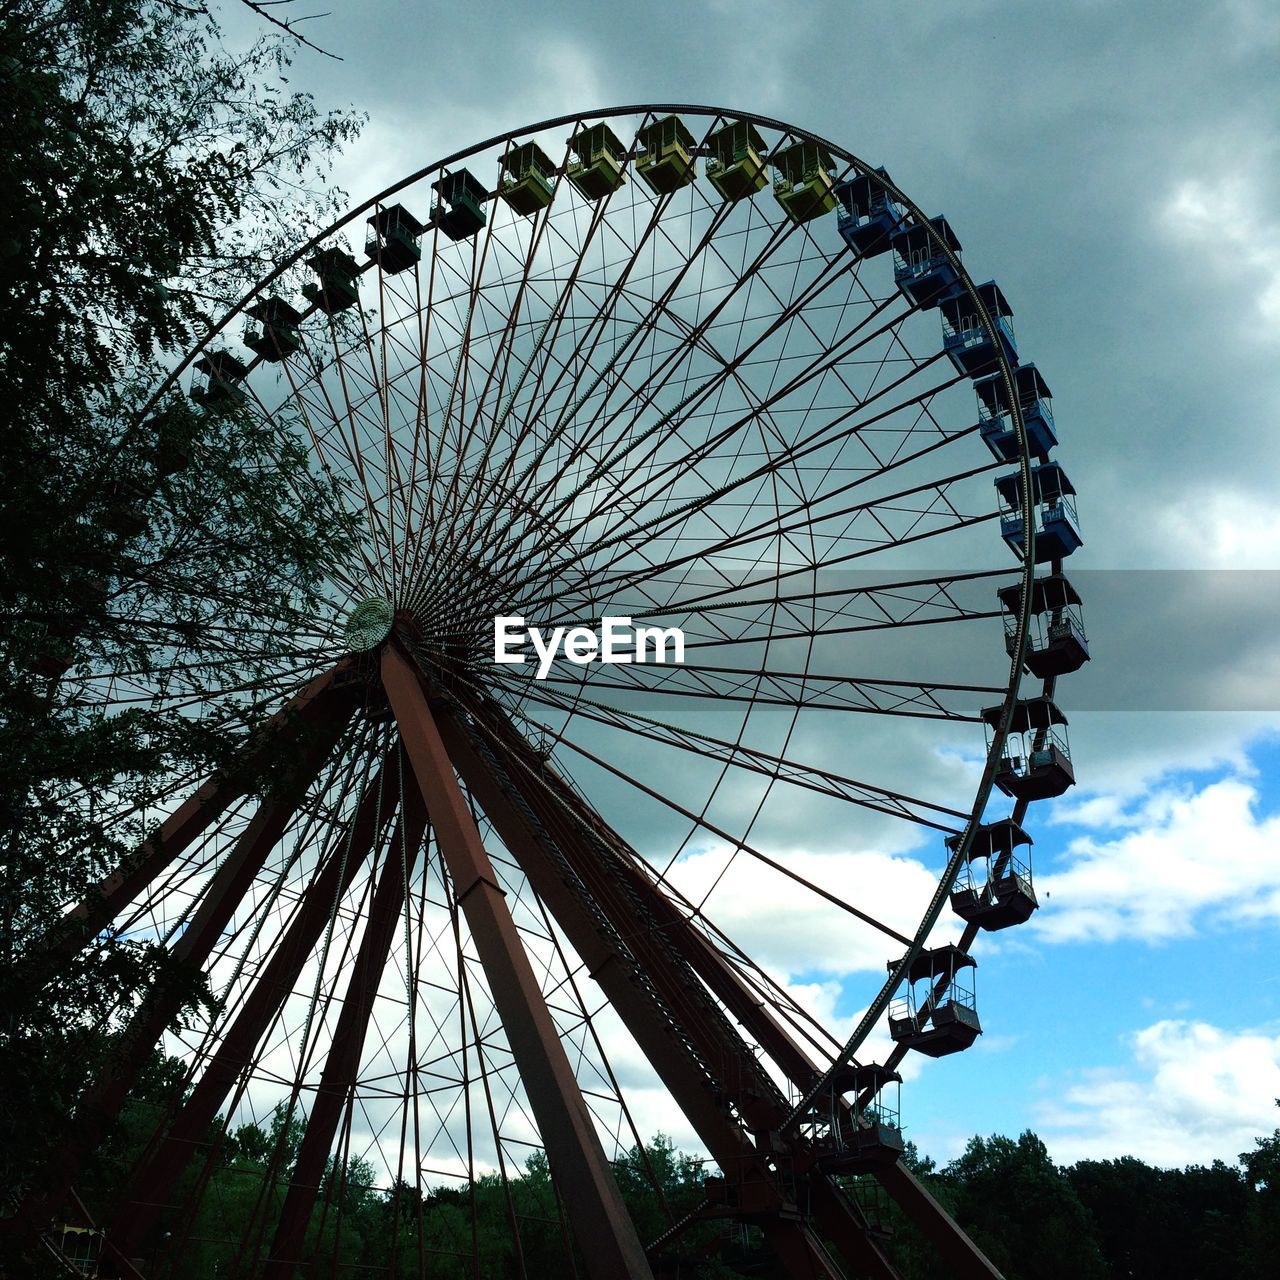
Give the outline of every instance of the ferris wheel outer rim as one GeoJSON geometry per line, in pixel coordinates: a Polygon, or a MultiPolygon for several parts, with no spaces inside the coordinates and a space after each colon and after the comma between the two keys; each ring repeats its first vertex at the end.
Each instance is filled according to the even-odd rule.
{"type": "MultiPolygon", "coordinates": [[[[445,167],[530,134],[588,120],[661,113],[686,113],[742,121],[824,146],[862,175],[877,183],[914,218],[956,272],[987,333],[994,340],[996,332],[991,315],[958,254],[936,232],[929,217],[900,187],[858,156],[821,135],[770,116],[706,103],[639,103],[562,114],[502,132],[458,150],[412,172],[350,210],[310,238],[241,297],[158,385],[136,416],[135,427],[142,423],[206,348],[252,303],[310,252],[395,195],[445,167]]],[[[938,922],[953,882],[967,859],[974,833],[991,795],[996,767],[1007,737],[1011,710],[1018,700],[1029,633],[1031,590],[1035,567],[1035,528],[1032,513],[1031,459],[1020,400],[1016,393],[1012,368],[998,339],[994,343],[996,364],[1003,382],[1019,455],[1022,525],[1024,532],[1019,615],[1000,722],[993,734],[968,819],[906,954],[896,965],[845,1048],[783,1127],[789,1127],[822,1090],[836,1070],[852,1059],[886,1008],[938,922]]]]}

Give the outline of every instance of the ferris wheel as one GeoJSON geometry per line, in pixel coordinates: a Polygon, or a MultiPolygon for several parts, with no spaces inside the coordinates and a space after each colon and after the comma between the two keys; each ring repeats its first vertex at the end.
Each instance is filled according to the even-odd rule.
{"type": "Polygon", "coordinates": [[[998,1274],[903,1166],[896,1096],[904,1056],[962,1052],[980,1033],[972,949],[980,932],[1023,924],[1035,909],[1026,813],[1075,781],[1055,683],[1089,658],[1078,596],[1061,565],[1082,542],[1043,375],[1019,353],[1004,293],[967,275],[956,232],[912,203],[886,173],[806,131],[758,116],[693,106],[643,106],[561,118],[495,137],[413,173],[304,247],[221,324],[222,338],[192,356],[192,395],[207,414],[244,413],[307,445],[310,461],[290,482],[337,498],[354,522],[353,549],[330,566],[328,615],[233,637],[223,671],[118,674],[108,697],[189,700],[243,692],[245,662],[278,712],[248,756],[288,755],[288,784],[256,796],[233,775],[206,780],[172,808],[146,846],[70,915],[50,964],[106,929],[158,939],[206,975],[215,1003],[183,1031],[165,1033],[178,1006],[161,992],[136,1011],[64,1172],[67,1186],[158,1043],[189,1067],[104,1226],[103,1274],[178,1276],[198,1248],[233,1276],[481,1274],[476,1186],[500,1186],[511,1274],[536,1275],[529,1239],[547,1226],[590,1277],[672,1275],[684,1240],[706,1230],[745,1230],[788,1276],[896,1275],[866,1189],[885,1188],[966,1276],[998,1274]],[[642,1182],[652,1121],[695,1136],[714,1166],[701,1203],[646,1236],[625,1209],[614,1171],[627,1158],[642,1182]],[[839,1034],[805,999],[781,949],[812,930],[855,1000],[839,1034]],[[235,1129],[252,1122],[269,1135],[234,1239],[224,1227],[235,1129]],[[387,1198],[387,1241],[344,1243],[344,1207],[353,1188],[387,1198]],[[551,1176],[536,1206],[522,1187],[539,1152],[551,1176]],[[766,953],[738,934],[773,916],[766,953]]]}

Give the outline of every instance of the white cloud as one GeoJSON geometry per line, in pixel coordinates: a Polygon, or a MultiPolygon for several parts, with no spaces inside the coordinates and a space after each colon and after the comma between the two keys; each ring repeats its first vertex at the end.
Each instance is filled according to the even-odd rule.
{"type": "Polygon", "coordinates": [[[1220,1158],[1230,1162],[1277,1126],[1276,1098],[1280,1096],[1280,1036],[1256,1030],[1230,1031],[1201,1022],[1162,1020],[1132,1036],[1133,1064],[1127,1070],[1086,1070],[1056,1097],[1038,1107],[1038,1129],[1058,1162],[1111,1158],[1127,1153],[1159,1166],[1178,1167],[1220,1158]]]}
{"type": "MultiPolygon", "coordinates": [[[[1226,488],[1193,484],[1183,486],[1179,500],[1157,511],[1158,527],[1169,545],[1185,548],[1184,563],[1231,570],[1254,569],[1274,569],[1280,566],[1280,515],[1270,494],[1252,494],[1239,484],[1226,488]]],[[[1280,336],[1280,274],[1276,278],[1277,336],[1280,336]]],[[[1280,272],[1280,245],[1277,249],[1277,271],[1280,272]]],[[[1246,483],[1256,476],[1244,476],[1246,483]]]]}
{"type": "MultiPolygon", "coordinates": [[[[1161,212],[1163,221],[1174,237],[1197,251],[1201,262],[1207,263],[1225,282],[1232,281],[1248,289],[1257,313],[1268,325],[1267,336],[1274,340],[1280,337],[1280,226],[1262,215],[1267,203],[1246,175],[1217,173],[1206,177],[1185,177],[1170,193],[1161,212]]],[[[1255,336],[1262,336],[1256,325],[1249,325],[1246,330],[1255,336]]]]}
{"type": "Polygon", "coordinates": [[[1197,791],[1168,789],[1153,794],[1137,813],[1138,823],[1112,840],[1078,839],[1069,846],[1066,870],[1037,878],[1046,908],[1034,917],[1038,936],[1053,942],[1136,940],[1158,942],[1194,934],[1199,925],[1280,920],[1280,815],[1257,816],[1258,791],[1239,777],[1226,777],[1197,791]]]}
{"type": "MultiPolygon", "coordinates": [[[[885,972],[886,962],[902,952],[900,944],[746,854],[740,852],[716,885],[717,877],[730,861],[727,847],[717,847],[687,856],[674,868],[670,879],[695,904],[710,892],[706,914],[758,963],[784,982],[814,974],[842,976],[862,970],[885,972]]],[[[906,935],[912,934],[937,883],[937,874],[914,859],[868,851],[819,854],[769,851],[779,863],[906,935]]],[[[820,988],[810,988],[811,999],[820,988]]]]}

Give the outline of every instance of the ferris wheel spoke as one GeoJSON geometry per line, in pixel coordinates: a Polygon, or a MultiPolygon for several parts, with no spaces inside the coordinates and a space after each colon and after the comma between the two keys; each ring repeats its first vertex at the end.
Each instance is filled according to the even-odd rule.
{"type": "Polygon", "coordinates": [[[372,896],[365,929],[353,963],[328,1054],[293,1167],[264,1276],[272,1280],[285,1280],[291,1275],[316,1196],[343,1107],[349,1106],[353,1090],[349,1083],[356,1077],[376,990],[395,935],[403,902],[404,877],[411,873],[416,850],[405,847],[403,865],[389,855],[385,858],[372,896]]]}
{"type": "MultiPolygon", "coordinates": [[[[814,589],[778,592],[753,597],[742,594],[744,585],[730,579],[696,597],[673,599],[648,611],[636,610],[634,618],[661,618],[687,606],[712,622],[721,613],[800,606],[833,623],[852,617],[863,623],[892,627],[919,624],[919,614],[931,608],[944,607],[948,612],[927,621],[965,621],[998,616],[1000,611],[975,611],[959,602],[953,593],[955,587],[996,579],[1007,583],[1009,571],[1001,569],[958,572],[930,576],[862,583],[842,587],[818,588],[818,575],[827,573],[824,565],[813,569],[814,589]],[[849,610],[857,606],[868,612],[849,614],[849,610]]],[[[767,591],[776,584],[773,576],[765,574],[758,581],[753,577],[747,586],[767,591]]],[[[717,640],[697,639],[686,648],[696,648],[735,641],[727,636],[717,640]]]]}
{"type": "MultiPolygon", "coordinates": [[[[789,1019],[813,1045],[830,1051],[839,1047],[839,1041],[795,1001],[794,997],[755,962],[712,920],[662,875],[658,874],[614,832],[606,831],[607,837],[629,859],[637,874],[653,881],[654,889],[670,898],[673,911],[685,913],[682,929],[696,923],[704,932],[701,944],[712,948],[719,960],[735,964],[766,1003],[789,1019]]],[[[569,780],[557,776],[555,786],[540,761],[528,759],[527,746],[524,755],[512,752],[509,741],[489,722],[480,725],[492,746],[505,752],[504,757],[507,769],[529,779],[534,786],[546,793],[571,822],[585,830],[605,831],[602,820],[573,789],[569,780]]]]}
{"type": "MultiPolygon", "coordinates": [[[[469,359],[469,341],[474,317],[485,299],[481,289],[482,272],[491,245],[498,244],[497,252],[504,252],[491,229],[484,239],[484,253],[477,261],[473,249],[473,265],[469,276],[466,318],[440,427],[437,453],[432,467],[434,475],[444,474],[443,447],[449,431],[449,421],[457,401],[460,383],[465,381],[469,359]]],[[[459,443],[455,453],[455,462],[440,501],[439,516],[422,552],[428,560],[439,551],[457,517],[457,490],[466,453],[462,422],[463,409],[459,406],[459,443]],[[447,533],[443,540],[440,535],[442,528],[447,533]]],[[[544,216],[538,219],[528,241],[519,278],[516,300],[507,309],[500,345],[511,341],[516,323],[533,273],[533,265],[551,219],[544,216]]],[[[477,414],[472,420],[471,431],[475,430],[477,414]]]]}
{"type": "MultiPolygon", "coordinates": [[[[641,403],[653,393],[649,384],[656,375],[665,378],[681,363],[682,349],[674,344],[671,353],[639,386],[630,390],[630,394],[606,421],[595,427],[590,424],[567,458],[562,459],[559,470],[566,470],[586,455],[584,451],[603,438],[604,433],[632,404],[641,403]]],[[[743,274],[698,326],[699,332],[704,331],[727,306],[758,266],[774,248],[791,234],[791,228],[783,227],[774,231],[760,252],[760,256],[743,274]]],[[[651,312],[647,324],[668,307],[681,280],[677,279],[670,284],[651,312]]],[[[690,256],[688,264],[690,269],[704,246],[710,242],[715,229],[714,221],[704,234],[698,253],[690,256]]],[[[620,380],[625,379],[627,368],[642,348],[638,348],[618,373],[620,380]]],[[[565,499],[547,513],[553,521],[565,507],[565,499]]],[[[533,494],[532,501],[541,502],[548,494],[546,486],[533,494]]],[[[608,467],[598,462],[593,469],[593,474],[604,474],[608,467]]],[[[567,429],[572,423],[561,419],[560,429],[567,429]]]]}
{"type": "MultiPolygon", "coordinates": [[[[228,1034],[212,1057],[203,1050],[187,1075],[190,1081],[201,1059],[210,1060],[174,1127],[147,1166],[135,1175],[132,1202],[125,1198],[123,1211],[112,1230],[123,1256],[131,1256],[127,1245],[144,1235],[177,1171],[187,1160],[191,1143],[202,1144],[212,1118],[229,1093],[228,1116],[235,1113],[256,1078],[266,1078],[261,1063],[276,1033],[271,1029],[285,1018],[285,993],[291,990],[304,961],[327,924],[331,932],[341,898],[350,889],[375,838],[374,824],[383,809],[385,771],[378,782],[367,788],[347,837],[341,837],[339,826],[331,826],[324,871],[301,898],[300,913],[287,937],[292,945],[276,952],[269,963],[276,966],[252,991],[228,1034]]],[[[197,1181],[197,1194],[190,1199],[180,1237],[180,1253],[191,1239],[198,1203],[218,1164],[223,1136],[209,1144],[197,1181]]]]}
{"type": "MultiPolygon", "coordinates": [[[[327,476],[333,475],[328,459],[331,451],[323,446],[312,428],[312,414],[319,413],[333,423],[334,429],[343,436],[342,452],[350,464],[368,528],[371,548],[378,558],[376,566],[365,557],[366,568],[380,579],[385,590],[389,590],[390,570],[384,551],[387,531],[372,495],[364,452],[360,447],[357,421],[360,414],[348,374],[348,364],[343,360],[336,320],[330,315],[328,326],[344,412],[332,402],[327,383],[318,377],[314,384],[321,400],[308,395],[300,385],[290,380],[294,402],[303,408],[303,417],[327,476]]],[[[343,485],[344,491],[351,493],[351,485],[343,485]]]]}
{"type": "MultiPolygon", "coordinates": [[[[507,308],[507,318],[496,348],[502,356],[502,368],[493,396],[493,426],[480,458],[476,463],[468,490],[454,504],[460,516],[468,498],[473,499],[471,512],[467,517],[468,528],[453,538],[444,549],[447,565],[456,561],[457,547],[473,538],[477,514],[491,504],[496,512],[500,508],[492,499],[501,493],[503,483],[534,420],[530,419],[515,435],[501,469],[483,488],[477,489],[494,447],[501,437],[500,431],[533,367],[545,353],[544,343],[553,348],[575,292],[583,255],[603,222],[607,206],[597,207],[567,279],[556,283],[556,296],[534,342],[532,352],[519,371],[515,389],[504,398],[505,382],[514,352],[514,338],[526,292],[536,293],[529,285],[527,262],[515,298],[507,308]]],[[[478,403],[483,404],[490,385],[494,385],[495,360],[490,370],[489,381],[478,403]]],[[[534,384],[534,397],[541,393],[541,374],[536,374],[534,384]]],[[[451,486],[451,492],[461,472],[461,456],[451,486]]],[[[410,570],[410,582],[414,580],[418,565],[416,558],[410,570]]],[[[479,408],[473,420],[473,430],[478,426],[481,415],[479,408]]],[[[530,251],[530,262],[537,245],[536,240],[530,251]]]]}
{"type": "MultiPolygon", "coordinates": [[[[211,884],[224,857],[230,830],[243,831],[247,825],[243,806],[233,810],[207,833],[195,849],[177,856],[162,899],[151,893],[120,917],[120,931],[127,936],[152,936],[166,946],[189,924],[191,914],[200,901],[202,888],[211,884]],[[171,917],[168,913],[171,898],[181,905],[177,914],[171,917]]],[[[371,745],[366,725],[348,725],[326,762],[319,756],[313,758],[317,769],[317,795],[301,799],[275,838],[277,846],[292,838],[295,854],[286,861],[260,901],[269,904],[278,900],[297,855],[322,823],[336,826],[338,815],[324,810],[317,798],[341,776],[351,779],[361,763],[365,761],[371,745]]],[[[229,925],[213,954],[220,960],[240,941],[240,928],[229,925]]],[[[250,898],[252,885],[246,887],[242,899],[250,898]]],[[[251,931],[255,925],[246,922],[251,931]]]]}
{"type": "MultiPolygon", "coordinates": [[[[769,391],[761,401],[760,408],[736,419],[698,446],[689,445],[688,462],[695,462],[743,428],[756,424],[761,410],[776,404],[817,373],[823,372],[885,332],[891,324],[865,334],[860,330],[880,312],[878,308],[860,322],[844,340],[853,344],[848,352],[833,352],[825,348],[814,356],[809,366],[796,375],[782,389],[769,391]]],[[[716,375],[704,382],[693,395],[682,398],[680,409],[693,408],[687,420],[696,420],[698,405],[693,402],[704,400],[713,392],[721,392],[728,379],[740,379],[744,369],[750,367],[752,355],[785,325],[788,314],[802,309],[808,298],[804,295],[790,301],[788,308],[769,329],[745,349],[739,348],[730,356],[721,355],[713,346],[709,351],[718,367],[716,375]]],[[[682,343],[676,347],[677,352],[689,347],[702,347],[706,342],[706,328],[682,325],[682,343]]],[[[652,487],[654,476],[646,472],[647,456],[628,460],[630,467],[641,479],[636,490],[652,487]]],[[[836,272],[814,284],[815,291],[825,288],[840,278],[840,272],[836,272]]],[[[651,399],[654,389],[644,384],[635,391],[651,399]]],[[[670,462],[659,472],[658,479],[676,469],[670,462]]],[[[660,425],[666,425],[675,418],[669,413],[660,425]]],[[[892,299],[881,305],[890,306],[892,299]]]]}
{"type": "MultiPolygon", "coordinates": [[[[387,559],[392,567],[397,560],[397,544],[394,493],[398,486],[398,451],[393,448],[391,414],[391,372],[388,359],[388,348],[394,332],[385,322],[378,326],[378,341],[376,345],[370,332],[366,313],[361,308],[360,315],[364,341],[359,345],[368,355],[370,374],[369,380],[377,399],[378,415],[375,430],[381,436],[383,472],[386,494],[385,511],[379,510],[379,519],[384,524],[387,559]]],[[[383,269],[382,256],[380,252],[375,260],[379,294],[379,314],[385,318],[387,312],[386,300],[388,276],[383,269]]]]}
{"type": "MultiPolygon", "coordinates": [[[[966,815],[949,807],[864,782],[729,741],[578,696],[569,699],[545,687],[549,682],[543,680],[536,691],[523,683],[519,691],[524,700],[668,746],[770,778],[786,782],[892,816],[954,834],[956,828],[943,819],[963,819],[966,815]]],[[[583,751],[566,733],[535,721],[539,733],[576,751],[583,751]]]]}
{"type": "MultiPolygon", "coordinates": [[[[634,451],[644,444],[656,440],[660,431],[670,426],[680,414],[703,401],[773,332],[785,322],[785,316],[774,321],[764,336],[730,360],[692,391],[686,394],[654,423],[629,439],[591,468],[588,475],[552,506],[546,515],[553,523],[593,485],[597,483],[630,458],[634,451]]],[[[558,537],[555,548],[565,545],[582,527],[580,521],[558,537]]],[[[656,391],[646,384],[632,392],[632,400],[652,399],[656,391]]],[[[630,404],[629,398],[599,430],[603,430],[630,404]]],[[[822,287],[839,277],[840,272],[826,272],[822,287]]],[[[671,371],[668,361],[658,371],[664,376],[671,371]]],[[[706,329],[706,320],[695,329],[699,334],[706,329]]],[[[793,308],[803,305],[804,297],[793,302],[793,308]]],[[[643,455],[633,462],[643,465],[643,455]]],[[[676,348],[677,357],[684,348],[676,348]]],[[[749,414],[744,421],[752,420],[749,414]]]]}
{"type": "MultiPolygon", "coordinates": [[[[822,887],[808,880],[797,872],[730,834],[704,816],[695,814],[655,789],[649,787],[631,774],[569,739],[561,738],[563,745],[613,776],[627,782],[635,789],[709,833],[729,843],[732,847],[809,890],[818,897],[829,902],[897,942],[909,941],[892,928],[822,887]]],[[[669,886],[668,875],[656,875],[656,882],[669,886]]],[[[541,726],[550,738],[557,736],[545,726],[541,726]]],[[[700,904],[696,909],[699,916],[704,915],[700,904]]]]}
{"type": "MultiPolygon", "coordinates": [[[[658,299],[642,311],[601,370],[561,414],[548,432],[544,443],[511,487],[513,492],[523,493],[556,444],[573,426],[577,407],[587,401],[606,376],[614,377],[616,385],[622,385],[631,362],[640,356],[645,344],[636,345],[633,340],[651,330],[656,320],[726,216],[728,210],[718,210],[704,231],[700,242],[689,254],[686,262],[658,299]],[[619,369],[614,366],[625,353],[627,362],[619,369]]],[[[541,374],[536,380],[530,400],[531,407],[517,436],[517,445],[527,437],[538,418],[537,406],[546,405],[559,390],[562,382],[576,363],[585,369],[591,367],[597,345],[603,340],[606,322],[614,316],[617,304],[624,298],[636,305],[626,288],[647,238],[642,237],[628,262],[609,286],[605,299],[593,319],[592,337],[588,345],[579,344],[560,364],[560,369],[550,386],[544,387],[541,374]]],[[[492,534],[497,507],[477,539],[482,549],[493,544],[492,534]]],[[[513,525],[509,523],[496,533],[496,539],[503,539],[513,525]]],[[[658,204],[651,217],[651,224],[658,221],[663,206],[658,204]]],[[[537,504],[546,494],[535,491],[530,501],[537,504]]],[[[514,446],[509,457],[513,465],[519,453],[514,446]]],[[[573,454],[561,464],[568,467],[573,461],[573,454]]]]}
{"type": "MultiPolygon", "coordinates": [[[[270,1024],[283,1015],[287,993],[294,988],[306,960],[361,871],[374,835],[380,811],[389,806],[388,775],[384,768],[363,789],[363,800],[353,820],[351,839],[344,841],[336,824],[330,828],[315,877],[299,897],[293,916],[280,934],[280,941],[239,1006],[227,1002],[237,975],[233,975],[220,1003],[232,1020],[224,1035],[216,1043],[210,1026],[186,1076],[190,1094],[164,1137],[143,1153],[134,1172],[113,1231],[113,1243],[126,1258],[147,1233],[165,1199],[166,1190],[174,1185],[193,1152],[201,1147],[219,1109],[231,1098],[231,1111],[257,1071],[259,1059],[271,1035],[270,1024]]],[[[202,1181],[208,1177],[221,1149],[217,1141],[208,1149],[202,1181]]],[[[346,763],[348,783],[355,763],[346,763]]]]}
{"type": "MultiPolygon", "coordinates": [[[[629,527],[598,536],[591,545],[596,554],[612,546],[627,548],[634,542],[634,530],[652,535],[663,526],[677,527],[695,514],[701,514],[745,487],[777,472],[784,463],[797,464],[810,454],[843,438],[860,437],[860,432],[873,423],[887,419],[905,408],[931,397],[954,383],[953,379],[916,395],[911,399],[882,411],[864,423],[848,425],[840,436],[832,436],[826,425],[746,475],[715,488],[670,510],[662,510],[646,521],[633,514],[629,527]]],[[[968,433],[967,429],[925,446],[915,455],[895,462],[893,466],[904,465],[945,444],[968,433]]],[[[754,415],[748,413],[724,429],[713,443],[721,445],[734,432],[753,423],[754,415]]],[[[866,473],[833,494],[822,494],[823,501],[873,479],[887,467],[866,473]]],[[[673,463],[663,469],[669,480],[688,474],[689,469],[673,463]]],[[[833,426],[850,419],[864,406],[858,405],[844,412],[833,426]]],[[[914,370],[875,396],[873,400],[914,376],[920,370],[914,370]]],[[[814,504],[816,496],[805,500],[801,513],[807,513],[814,504]]],[[[689,462],[693,465],[704,450],[694,450],[689,462]]],[[[616,497],[609,505],[617,506],[616,497]]],[[[655,494],[646,501],[656,501],[655,494]]]]}
{"type": "MultiPolygon", "coordinates": [[[[822,521],[844,520],[840,535],[841,542],[855,541],[851,527],[860,515],[880,532],[878,536],[872,531],[855,540],[867,544],[854,551],[825,556],[820,565],[800,564],[779,570],[774,576],[776,581],[791,580],[820,568],[827,571],[894,547],[909,545],[946,535],[973,524],[995,519],[998,513],[991,510],[980,515],[963,517],[951,507],[952,520],[918,532],[914,531],[926,517],[938,518],[937,504],[948,505],[944,494],[949,486],[992,470],[997,464],[989,463],[887,495],[823,514],[822,521]],[[924,508],[909,506],[909,500],[933,494],[933,500],[924,508]],[[898,529],[885,524],[886,513],[904,522],[898,529]]],[[[770,536],[809,527],[816,522],[807,512],[787,520],[779,514],[736,535],[671,558],[654,567],[597,576],[588,573],[572,583],[573,591],[607,597],[616,592],[634,590],[641,584],[678,567],[714,558],[722,568],[748,573],[752,566],[730,558],[728,553],[744,550],[770,536]]]]}
{"type": "Polygon", "coordinates": [[[624,665],[601,677],[594,673],[603,668],[583,667],[579,679],[548,674],[539,683],[594,692],[609,690],[633,694],[754,701],[767,705],[979,722],[981,716],[946,706],[939,695],[944,693],[998,695],[1004,691],[998,686],[888,680],[802,671],[789,672],[766,669],[699,665],[687,662],[681,665],[658,668],[642,665],[624,665]]]}
{"type": "MultiPolygon", "coordinates": [[[[977,472],[970,471],[912,490],[903,491],[866,503],[828,510],[824,504],[882,477],[884,472],[863,476],[842,485],[823,495],[823,507],[816,509],[809,500],[787,518],[780,509],[754,525],[740,526],[734,533],[702,547],[698,551],[675,560],[647,561],[643,570],[626,577],[617,574],[600,579],[595,575],[606,574],[630,550],[623,535],[596,545],[623,546],[624,550],[583,574],[581,581],[571,581],[563,590],[594,591],[632,590],[677,567],[694,565],[712,555],[760,541],[767,549],[775,539],[797,535],[826,539],[833,537],[826,525],[865,513],[873,518],[877,507],[920,492],[939,491],[949,483],[968,478],[977,472]]],[[[662,516],[639,528],[651,543],[657,541],[664,531],[661,526],[688,518],[691,514],[710,515],[726,495],[719,493],[708,495],[705,504],[694,501],[671,516],[662,516]]],[[[926,446],[920,452],[900,461],[902,465],[919,460],[959,437],[949,437],[926,446]]],[[[827,567],[830,562],[810,551],[808,558],[814,568],[827,567]]],[[[743,565],[735,565],[738,575],[746,571],[743,565]]],[[[896,535],[886,530],[891,540],[896,540],[896,535]]],[[[543,599],[538,604],[556,603],[543,599]]],[[[847,526],[838,536],[848,533],[847,526]]]]}

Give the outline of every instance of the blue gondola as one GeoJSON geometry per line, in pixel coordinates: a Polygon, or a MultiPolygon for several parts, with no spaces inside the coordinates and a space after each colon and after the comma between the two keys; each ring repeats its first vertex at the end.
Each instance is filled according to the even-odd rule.
{"type": "MultiPolygon", "coordinates": [[[[1034,364],[1028,363],[1014,369],[1014,381],[1030,450],[1041,462],[1047,462],[1051,450],[1058,444],[1051,405],[1051,391],[1034,364]]],[[[975,380],[975,390],[979,404],[979,426],[981,437],[998,461],[1014,461],[1019,454],[1003,374],[998,372],[975,380]]]]}
{"type": "MultiPolygon", "coordinates": [[[[1033,579],[1028,641],[1024,657],[1025,667],[1037,678],[1045,679],[1072,673],[1080,668],[1090,657],[1083,621],[1080,596],[1064,574],[1052,574],[1033,579]]],[[[1016,642],[1021,586],[1019,582],[1003,588],[997,593],[1002,607],[1007,651],[1012,656],[1016,642]]]]}
{"type": "MultiPolygon", "coordinates": [[[[904,214],[873,175],[859,175],[836,185],[834,192],[839,203],[837,218],[838,230],[849,247],[858,257],[871,258],[889,251],[891,236],[901,228],[904,214]]],[[[887,179],[887,171],[880,169],[875,173],[887,179]]]]}
{"type": "Polygon", "coordinates": [[[995,369],[997,360],[997,341],[1006,360],[1012,365],[1017,365],[1017,349],[1012,323],[1012,310],[998,285],[992,280],[978,286],[976,292],[995,327],[995,339],[988,330],[974,299],[967,290],[958,288],[942,296],[938,303],[942,318],[944,338],[944,350],[960,373],[976,378],[995,369]]]}
{"type": "Polygon", "coordinates": [[[941,215],[930,220],[933,234],[922,224],[905,224],[890,236],[890,244],[894,260],[894,276],[898,289],[921,309],[936,306],[941,298],[958,284],[959,275],[941,245],[958,254],[962,246],[945,218],[941,215]]]}
{"type": "MultiPolygon", "coordinates": [[[[1035,561],[1039,563],[1066,558],[1083,544],[1073,500],[1076,491],[1060,465],[1052,461],[1032,468],[1035,529],[1035,561]]],[[[1023,531],[1020,494],[1021,472],[1013,472],[997,477],[995,483],[1002,507],[1001,532],[1006,542],[1020,557],[1023,553],[1023,531]]]]}
{"type": "MultiPolygon", "coordinates": [[[[908,968],[903,995],[894,1000],[889,1011],[890,1037],[898,1044],[931,1057],[940,1057],[968,1048],[981,1033],[971,974],[976,964],[972,957],[952,944],[929,950],[921,951],[908,968]],[[935,994],[940,985],[943,989],[940,997],[935,994]],[[922,996],[917,999],[917,986],[922,996]]],[[[890,962],[891,972],[897,963],[890,962]]]]}
{"type": "MultiPolygon", "coordinates": [[[[987,931],[994,931],[1025,922],[1038,907],[1029,864],[1018,857],[1016,851],[1019,847],[1031,845],[1032,840],[1022,827],[1010,818],[979,826],[970,845],[966,865],[957,878],[950,896],[951,907],[960,918],[987,931]],[[985,875],[974,874],[977,862],[986,862],[985,875]]],[[[957,835],[946,839],[946,846],[954,853],[961,837],[957,835]]]]}
{"type": "MultiPolygon", "coordinates": [[[[1017,700],[1013,708],[1003,752],[994,780],[998,790],[1015,799],[1037,800],[1056,797],[1064,793],[1075,781],[1066,731],[1067,719],[1054,702],[1046,696],[1017,700]]],[[[992,706],[981,711],[990,742],[1001,721],[1003,706],[992,706]]]]}

